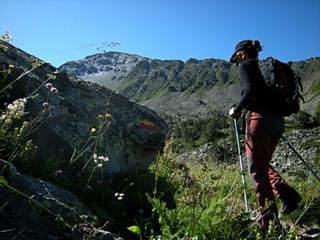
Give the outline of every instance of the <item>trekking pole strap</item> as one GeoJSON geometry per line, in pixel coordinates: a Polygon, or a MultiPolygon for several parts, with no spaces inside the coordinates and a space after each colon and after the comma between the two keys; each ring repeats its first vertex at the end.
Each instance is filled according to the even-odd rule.
{"type": "Polygon", "coordinates": [[[319,182],[320,180],[320,178],[312,168],[302,157],[294,148],[288,141],[285,137],[282,136],[282,138],[284,141],[289,147],[297,156],[308,169],[319,182]]]}

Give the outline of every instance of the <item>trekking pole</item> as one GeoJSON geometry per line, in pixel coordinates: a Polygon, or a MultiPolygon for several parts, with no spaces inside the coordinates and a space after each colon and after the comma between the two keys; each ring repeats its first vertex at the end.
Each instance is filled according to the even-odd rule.
{"type": "Polygon", "coordinates": [[[249,213],[248,198],[246,190],[245,172],[245,168],[244,163],[242,156],[242,152],[240,147],[240,143],[238,131],[237,122],[236,118],[234,118],[233,121],[234,121],[234,125],[236,137],[237,146],[239,159],[240,161],[240,166],[242,179],[243,189],[245,204],[246,212],[249,213]]]}
{"type": "Polygon", "coordinates": [[[320,181],[320,178],[312,168],[302,157],[293,147],[288,141],[285,137],[282,136],[282,138],[284,141],[289,147],[298,157],[302,162],[310,171],[317,180],[320,181]]]}

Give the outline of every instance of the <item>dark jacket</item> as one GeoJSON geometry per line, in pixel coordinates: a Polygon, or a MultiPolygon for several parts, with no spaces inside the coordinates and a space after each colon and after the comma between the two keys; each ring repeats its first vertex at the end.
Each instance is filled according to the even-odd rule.
{"type": "Polygon", "coordinates": [[[267,87],[264,80],[259,68],[258,61],[257,59],[248,59],[242,63],[239,67],[238,72],[240,78],[241,86],[241,98],[239,102],[235,108],[235,112],[237,113],[241,112],[244,108],[247,110],[256,112],[261,113],[261,112],[270,111],[272,106],[272,99],[270,99],[270,91],[267,87]]]}

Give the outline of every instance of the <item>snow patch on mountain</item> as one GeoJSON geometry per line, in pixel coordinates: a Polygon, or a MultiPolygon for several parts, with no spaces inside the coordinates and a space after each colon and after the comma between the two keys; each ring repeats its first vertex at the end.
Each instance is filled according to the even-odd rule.
{"type": "Polygon", "coordinates": [[[128,75],[131,70],[142,60],[146,60],[147,58],[138,55],[116,52],[108,52],[104,53],[101,53],[89,56],[83,59],[76,61],[71,61],[64,64],[59,68],[64,70],[71,74],[75,75],[83,80],[94,82],[99,84],[111,86],[115,87],[119,84],[117,80],[128,75]]]}

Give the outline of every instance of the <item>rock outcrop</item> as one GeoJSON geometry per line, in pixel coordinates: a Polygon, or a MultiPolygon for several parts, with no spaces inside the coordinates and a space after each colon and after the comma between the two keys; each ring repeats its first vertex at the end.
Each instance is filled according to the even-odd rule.
{"type": "Polygon", "coordinates": [[[41,116],[41,128],[33,134],[34,140],[49,157],[54,157],[61,161],[69,161],[74,149],[78,150],[84,146],[87,139],[91,138],[90,143],[94,141],[94,137],[98,137],[99,148],[92,147],[83,152],[83,161],[91,157],[93,162],[93,155],[108,157],[109,161],[105,165],[106,172],[115,173],[129,171],[135,166],[146,167],[156,156],[163,147],[167,130],[167,124],[153,111],[130,101],[125,97],[120,95],[111,90],[93,83],[82,81],[76,78],[70,78],[66,73],[59,71],[50,65],[1,40],[0,63],[2,69],[11,69],[5,80],[1,82],[1,89],[9,85],[0,95],[0,105],[3,109],[5,103],[10,103],[19,98],[27,98],[26,111],[31,113],[26,116],[35,118],[41,116]]]}
{"type": "Polygon", "coordinates": [[[7,239],[27,239],[31,240],[40,239],[85,239],[85,236],[91,236],[91,239],[115,239],[112,234],[95,228],[97,225],[97,217],[70,192],[60,188],[50,183],[28,176],[19,173],[13,165],[0,159],[0,217],[0,238],[4,240],[7,239]]]}

